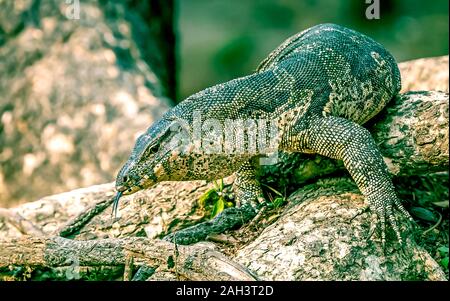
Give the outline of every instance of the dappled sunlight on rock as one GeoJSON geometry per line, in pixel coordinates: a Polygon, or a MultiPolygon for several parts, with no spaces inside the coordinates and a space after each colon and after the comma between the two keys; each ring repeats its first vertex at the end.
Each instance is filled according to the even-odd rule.
{"type": "MultiPolygon", "coordinates": [[[[136,133],[144,131],[169,108],[169,102],[162,94],[161,84],[143,57],[157,63],[161,55],[154,51],[158,48],[141,49],[132,38],[134,27],[146,28],[147,24],[139,15],[133,15],[133,23],[124,15],[134,14],[132,10],[124,11],[121,3],[105,4],[110,12],[118,15],[118,19],[105,19],[102,6],[95,2],[82,3],[81,20],[72,20],[65,17],[67,5],[60,1],[46,1],[39,4],[40,24],[35,26],[27,22],[22,30],[12,21],[1,21],[0,26],[5,32],[13,31],[0,48],[0,68],[1,120],[3,139],[0,148],[0,156],[4,185],[0,185],[0,206],[7,206],[17,202],[31,201],[43,196],[79,187],[112,181],[117,171],[126,159],[133,145],[136,133]]],[[[11,16],[26,18],[22,11],[30,10],[33,2],[15,1],[23,4],[14,6],[11,16]]],[[[159,63],[157,72],[163,71],[159,63]]],[[[147,35],[147,41],[152,41],[152,37],[147,35]]]]}

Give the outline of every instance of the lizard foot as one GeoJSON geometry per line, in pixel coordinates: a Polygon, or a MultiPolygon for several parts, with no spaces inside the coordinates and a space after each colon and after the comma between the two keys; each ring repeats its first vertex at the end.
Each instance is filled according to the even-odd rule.
{"type": "Polygon", "coordinates": [[[401,236],[400,228],[394,214],[394,208],[398,210],[403,218],[405,218],[414,223],[414,221],[410,214],[406,211],[397,196],[391,196],[388,201],[384,200],[382,202],[379,198],[368,197],[369,206],[372,214],[369,232],[367,239],[370,239],[373,234],[376,230],[378,226],[381,231],[381,242],[384,250],[386,245],[386,223],[388,222],[394,231],[397,238],[398,243],[403,246],[403,240],[401,236]]]}
{"type": "Polygon", "coordinates": [[[245,204],[238,208],[226,208],[218,215],[213,219],[167,235],[163,239],[177,244],[184,245],[192,244],[206,239],[208,235],[222,233],[228,230],[237,228],[248,222],[256,216],[257,210],[249,204],[245,204]]]}

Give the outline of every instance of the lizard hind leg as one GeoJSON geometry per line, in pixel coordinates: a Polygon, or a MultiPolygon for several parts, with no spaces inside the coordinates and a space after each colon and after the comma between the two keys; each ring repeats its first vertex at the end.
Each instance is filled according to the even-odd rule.
{"type": "MultiPolygon", "coordinates": [[[[332,116],[323,117],[319,116],[311,117],[310,125],[306,130],[302,127],[302,131],[295,132],[296,126],[292,132],[292,141],[307,141],[298,145],[297,151],[301,152],[305,149],[311,150],[319,154],[335,159],[342,160],[346,168],[349,172],[363,194],[370,208],[370,211],[376,215],[376,220],[374,224],[381,230],[381,242],[384,246],[386,239],[386,226],[390,226],[395,233],[398,243],[403,244],[399,224],[394,214],[394,208],[399,210],[402,215],[411,219],[408,213],[403,207],[397,195],[389,174],[388,169],[378,148],[368,130],[350,120],[338,117],[332,116]]],[[[375,229],[371,226],[371,230],[375,229]]],[[[295,148],[295,145],[290,146],[295,148]]]]}
{"type": "Polygon", "coordinates": [[[226,231],[240,227],[247,223],[255,217],[258,211],[259,204],[263,200],[262,191],[256,179],[255,172],[253,167],[250,162],[245,162],[236,173],[236,179],[233,188],[237,202],[237,207],[227,208],[225,209],[213,219],[170,234],[164,237],[164,239],[175,243],[185,245],[190,244],[207,239],[208,235],[222,233],[226,231]]]}

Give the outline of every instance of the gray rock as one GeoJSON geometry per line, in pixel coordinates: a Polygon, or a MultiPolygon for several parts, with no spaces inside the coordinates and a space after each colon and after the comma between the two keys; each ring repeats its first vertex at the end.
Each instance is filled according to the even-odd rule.
{"type": "MultiPolygon", "coordinates": [[[[126,160],[137,136],[170,108],[170,100],[164,97],[163,87],[168,85],[158,80],[166,73],[164,56],[157,43],[161,36],[155,36],[140,11],[142,7],[131,7],[130,1],[115,1],[111,3],[101,4],[97,1],[80,1],[80,19],[70,19],[72,3],[57,0],[45,1],[19,1],[7,0],[0,3],[0,206],[11,206],[15,203],[29,201],[48,195],[73,189],[112,181],[121,164],[126,160]]],[[[153,27],[166,21],[161,18],[152,18],[153,27]]]]}

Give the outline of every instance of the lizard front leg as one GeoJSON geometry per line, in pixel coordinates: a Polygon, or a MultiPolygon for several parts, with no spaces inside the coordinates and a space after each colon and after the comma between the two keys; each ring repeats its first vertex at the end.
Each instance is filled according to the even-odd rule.
{"type": "Polygon", "coordinates": [[[164,237],[164,239],[182,245],[190,244],[207,239],[208,235],[215,233],[222,233],[228,230],[237,228],[249,222],[257,214],[259,202],[263,199],[262,191],[256,179],[254,168],[249,162],[245,162],[235,174],[236,178],[234,183],[233,188],[237,203],[237,207],[229,208],[225,209],[213,219],[170,234],[164,237]]]}
{"type": "Polygon", "coordinates": [[[393,212],[394,208],[398,209],[402,215],[412,220],[409,214],[402,205],[397,195],[389,174],[388,169],[376,144],[368,130],[357,124],[347,119],[331,116],[326,117],[317,116],[308,118],[309,126],[293,125],[293,137],[290,137],[291,143],[290,147],[301,152],[312,151],[325,156],[341,160],[365,197],[371,211],[375,213],[377,221],[371,225],[371,233],[375,226],[381,226],[381,238],[383,246],[385,245],[385,227],[387,222],[391,225],[400,243],[402,243],[399,227],[393,212]]]}

